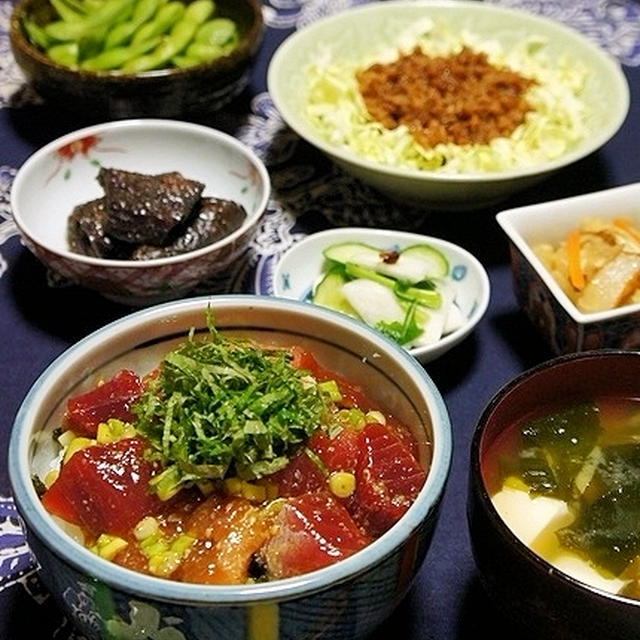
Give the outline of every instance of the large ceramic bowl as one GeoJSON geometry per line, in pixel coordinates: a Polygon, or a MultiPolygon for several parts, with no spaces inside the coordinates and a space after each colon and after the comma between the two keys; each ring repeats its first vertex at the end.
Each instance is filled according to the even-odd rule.
{"type": "Polygon", "coordinates": [[[638,323],[640,319],[640,303],[630,303],[600,311],[582,311],[555,278],[536,249],[539,245],[546,244],[556,247],[565,240],[569,231],[578,227],[582,221],[597,218],[611,223],[615,218],[626,218],[636,226],[640,221],[640,182],[564,199],[502,211],[496,217],[509,242],[514,290],[518,303],[532,324],[556,355],[604,347],[613,348],[638,349],[640,342],[638,323]]]}
{"type": "MultiPolygon", "coordinates": [[[[479,209],[536,183],[552,173],[592,153],[612,137],[625,119],[629,104],[629,92],[626,80],[617,61],[584,36],[552,20],[491,3],[442,0],[412,2],[375,2],[337,13],[304,27],[289,37],[274,54],[268,70],[268,89],[285,123],[303,139],[329,156],[338,166],[392,198],[429,209],[479,209]],[[577,115],[581,121],[576,127],[577,139],[547,157],[526,156],[531,149],[525,145],[513,153],[514,164],[499,167],[500,161],[479,161],[472,169],[447,161],[437,168],[416,168],[397,151],[404,148],[406,136],[393,137],[383,151],[373,131],[366,139],[358,132],[358,143],[352,143],[348,138],[366,117],[358,106],[361,101],[358,89],[352,86],[355,69],[362,69],[377,61],[388,62],[396,57],[399,50],[411,51],[416,31],[424,30],[425,20],[446,21],[442,40],[446,43],[451,34],[471,33],[469,44],[474,50],[485,44],[488,51],[500,46],[505,55],[517,51],[529,37],[537,42],[530,48],[545,59],[550,68],[566,59],[574,66],[582,65],[586,74],[582,88],[568,100],[559,99],[558,106],[581,103],[585,111],[577,115]],[[313,105],[310,109],[310,65],[317,64],[322,70],[337,61],[339,65],[330,80],[314,85],[313,105]],[[339,113],[323,133],[316,121],[328,111],[332,114],[337,104],[339,113]]],[[[503,138],[496,140],[491,153],[504,160],[506,153],[503,138]]],[[[548,139],[537,148],[550,151],[548,139]]],[[[558,130],[550,135],[556,145],[558,130]]]]}
{"type": "Polygon", "coordinates": [[[42,568],[42,577],[62,608],[84,636],[92,640],[112,638],[104,629],[118,625],[133,628],[144,620],[155,621],[162,636],[185,640],[276,638],[350,640],[366,636],[395,608],[426,557],[450,465],[451,427],[443,399],[424,369],[404,351],[360,324],[332,312],[294,301],[255,296],[212,296],[173,302],[142,310],[102,328],[68,349],[46,369],[27,395],[17,415],[12,433],[8,466],[16,503],[25,523],[29,542],[42,568]],[[65,397],[126,366],[140,372],[154,366],[177,338],[184,338],[191,328],[205,329],[207,309],[212,309],[217,329],[259,333],[266,341],[305,346],[315,352],[321,363],[363,385],[372,396],[409,425],[417,441],[422,464],[429,468],[425,485],[403,517],[376,541],[343,561],[307,574],[278,581],[232,586],[179,583],[132,572],[100,558],[73,540],[52,518],[40,503],[32,479],[53,456],[50,432],[59,422],[65,397]]]}
{"type": "Polygon", "coordinates": [[[270,196],[270,180],[265,166],[253,151],[232,136],[205,126],[171,120],[136,119],[111,122],[84,128],[53,141],[33,154],[20,168],[12,185],[11,204],[14,220],[28,248],[48,267],[72,282],[97,291],[106,297],[129,305],[142,305],[179,297],[194,288],[197,284],[224,272],[244,255],[258,228],[270,196]],[[203,195],[231,200],[242,205],[247,215],[241,226],[223,238],[203,247],[175,256],[142,260],[104,259],[72,252],[67,237],[68,219],[74,207],[105,195],[96,178],[100,167],[150,174],[178,171],[186,178],[205,184],[203,195]]]}
{"type": "Polygon", "coordinates": [[[461,247],[441,239],[414,233],[383,229],[355,228],[338,228],[319,232],[308,236],[299,241],[285,253],[275,267],[273,278],[269,283],[271,290],[261,292],[311,302],[314,287],[326,272],[327,262],[323,253],[330,246],[343,243],[362,243],[384,251],[399,251],[413,245],[427,244],[443,254],[450,265],[447,280],[453,292],[453,301],[460,313],[460,322],[456,323],[454,328],[431,343],[408,348],[409,353],[423,363],[435,360],[457,345],[471,334],[486,312],[490,298],[490,283],[486,270],[474,256],[461,247]]]}
{"type": "MultiPolygon", "coordinates": [[[[505,489],[496,480],[499,468],[512,468],[503,453],[516,438],[510,429],[547,412],[585,402],[638,398],[640,394],[640,353],[615,350],[599,350],[561,356],[530,369],[506,384],[492,398],[479,418],[471,447],[468,506],[469,525],[474,556],[482,582],[493,603],[515,625],[512,634],[528,638],[561,638],[567,640],[623,640],[637,636],[640,631],[640,600],[615,593],[633,574],[617,577],[613,573],[594,567],[554,541],[556,533],[543,534],[542,525],[558,529],[569,524],[568,510],[552,496],[522,493],[520,481],[510,481],[505,489]]],[[[613,542],[624,526],[617,532],[615,522],[621,523],[614,506],[599,524],[602,542],[610,535],[613,542]]],[[[562,438],[562,428],[573,434],[572,427],[558,419],[555,432],[558,443],[562,438]]],[[[630,472],[620,478],[620,505],[625,504],[623,484],[634,475],[630,472]]],[[[638,513],[620,506],[632,529],[638,513]]],[[[601,469],[594,465],[591,469],[594,478],[600,477],[601,469]]],[[[566,457],[576,456],[580,445],[576,440],[574,453],[566,457]]],[[[593,541],[600,535],[593,530],[593,541]]],[[[535,460],[528,465],[534,471],[535,460]]]]}
{"type": "Polygon", "coordinates": [[[219,109],[240,93],[248,83],[254,59],[263,38],[262,4],[257,0],[217,0],[215,17],[231,18],[238,26],[240,41],[237,47],[227,55],[189,67],[171,67],[139,72],[95,71],[64,66],[53,61],[30,42],[25,33],[24,20],[31,19],[42,25],[51,20],[52,8],[49,0],[19,0],[12,14],[9,33],[12,52],[27,79],[41,96],[54,106],[94,117],[108,119],[140,117],[185,117],[189,114],[207,113],[219,109]]]}

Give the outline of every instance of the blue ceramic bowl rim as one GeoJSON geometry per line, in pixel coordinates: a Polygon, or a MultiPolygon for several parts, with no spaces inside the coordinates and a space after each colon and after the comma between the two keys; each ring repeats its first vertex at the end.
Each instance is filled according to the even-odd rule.
{"type": "Polygon", "coordinates": [[[519,555],[525,558],[535,570],[547,576],[553,581],[559,581],[570,585],[579,591],[583,591],[600,599],[618,602],[635,608],[640,607],[640,600],[609,592],[581,581],[557,568],[534,551],[526,544],[520,540],[498,512],[485,485],[482,473],[482,449],[489,419],[504,398],[531,379],[550,369],[573,362],[607,358],[625,358],[640,359],[640,351],[628,350],[616,348],[603,348],[559,355],[528,368],[507,382],[494,393],[481,413],[472,436],[470,451],[470,485],[494,526],[499,533],[519,555]]]}
{"type": "Polygon", "coordinates": [[[242,605],[265,601],[282,601],[312,594],[348,580],[370,569],[392,553],[438,508],[448,476],[452,453],[452,429],[446,405],[434,383],[421,365],[404,350],[382,335],[334,311],[318,308],[299,301],[278,299],[265,296],[233,294],[233,295],[204,296],[164,303],[135,312],[100,328],[70,347],[55,359],[36,380],[23,401],[15,418],[9,444],[8,468],[15,501],[28,530],[54,553],[81,573],[90,575],[119,590],[143,595],[151,599],[186,604],[242,605]],[[207,304],[232,306],[249,305],[253,307],[290,309],[303,315],[320,316],[330,322],[338,322],[356,334],[364,335],[371,344],[389,354],[406,369],[431,402],[434,447],[430,470],[426,482],[414,503],[397,524],[363,550],[331,566],[300,576],[263,584],[222,586],[180,583],[139,574],[110,563],[74,542],[49,516],[36,494],[30,475],[31,416],[53,380],[85,353],[123,329],[154,320],[158,321],[175,311],[187,311],[206,308],[207,304]]]}

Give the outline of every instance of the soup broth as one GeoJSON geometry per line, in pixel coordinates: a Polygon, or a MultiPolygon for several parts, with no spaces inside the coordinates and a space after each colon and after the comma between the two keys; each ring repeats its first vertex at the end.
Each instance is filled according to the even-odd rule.
{"type": "Polygon", "coordinates": [[[634,598],[640,598],[640,398],[617,399],[608,397],[555,408],[547,413],[531,416],[508,429],[487,448],[483,457],[483,477],[495,507],[513,532],[534,551],[562,571],[593,586],[634,598]]]}

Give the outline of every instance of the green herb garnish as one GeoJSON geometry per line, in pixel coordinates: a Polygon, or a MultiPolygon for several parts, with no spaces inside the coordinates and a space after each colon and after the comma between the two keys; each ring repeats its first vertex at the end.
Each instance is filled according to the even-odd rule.
{"type": "Polygon", "coordinates": [[[418,324],[416,320],[417,303],[413,302],[408,309],[403,322],[386,322],[382,321],[377,324],[376,328],[393,340],[402,345],[410,343],[418,337],[423,331],[418,324]]]}
{"type": "Polygon", "coordinates": [[[258,478],[282,469],[313,432],[320,428],[327,410],[327,397],[307,372],[293,367],[289,350],[262,348],[249,340],[226,336],[216,330],[210,319],[208,336],[198,338],[192,330],[184,343],[166,355],[155,378],[150,381],[148,388],[134,408],[138,418],[137,429],[148,438],[166,466],[178,468],[179,484],[206,479],[221,479],[234,474],[246,480],[258,478]]]}

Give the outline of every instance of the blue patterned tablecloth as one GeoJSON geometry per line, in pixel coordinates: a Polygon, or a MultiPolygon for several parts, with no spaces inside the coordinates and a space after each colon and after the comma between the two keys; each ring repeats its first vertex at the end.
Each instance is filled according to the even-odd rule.
{"type": "MultiPolygon", "coordinates": [[[[466,498],[469,442],[478,416],[493,393],[515,374],[551,356],[519,312],[512,291],[506,243],[495,222],[496,209],[466,213],[422,213],[396,206],[349,177],[303,143],[284,126],[265,88],[267,63],[276,46],[295,29],[364,0],[264,0],[266,37],[248,89],[224,111],[200,121],[233,134],[258,152],[270,171],[274,190],[268,213],[246,260],[239,263],[224,279],[204,284],[196,293],[268,291],[276,258],[301,236],[332,226],[382,226],[422,231],[462,245],[482,260],[491,278],[492,298],[488,313],[474,334],[447,356],[426,367],[441,391],[451,414],[455,438],[452,470],[432,548],[412,589],[397,611],[370,640],[385,638],[459,640],[490,634],[494,638],[511,637],[507,623],[486,599],[478,580],[470,550],[466,525],[466,498]]],[[[6,449],[14,416],[27,390],[47,364],[71,344],[102,325],[131,311],[53,277],[21,244],[11,217],[10,188],[17,169],[34,150],[60,135],[92,123],[59,111],[45,103],[27,86],[12,57],[7,36],[12,2],[0,0],[0,640],[84,640],[70,626],[38,579],[38,567],[27,546],[12,499],[6,469],[6,449]]],[[[622,129],[603,149],[551,178],[539,187],[503,203],[500,208],[569,196],[640,180],[640,3],[634,0],[487,0],[498,4],[520,8],[561,21],[583,32],[619,59],[631,85],[631,111],[622,129]]]]}

